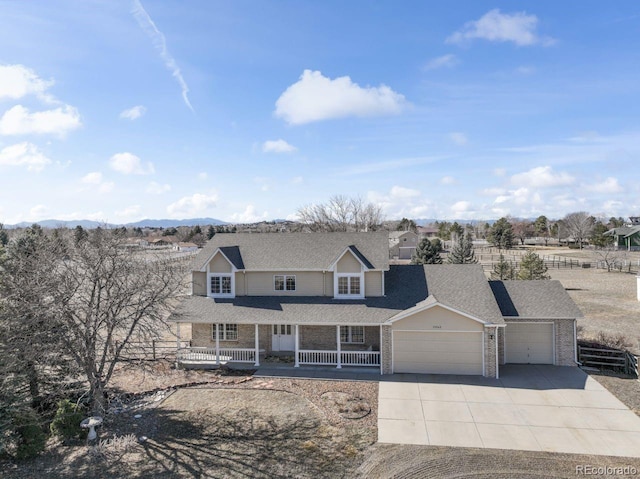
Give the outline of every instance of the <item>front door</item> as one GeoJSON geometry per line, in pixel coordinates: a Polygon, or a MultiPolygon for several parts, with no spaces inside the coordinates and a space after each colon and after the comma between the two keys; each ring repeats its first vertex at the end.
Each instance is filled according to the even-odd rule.
{"type": "Polygon", "coordinates": [[[295,339],[293,333],[293,329],[292,325],[273,325],[272,330],[272,351],[294,351],[295,345],[295,339]]]}

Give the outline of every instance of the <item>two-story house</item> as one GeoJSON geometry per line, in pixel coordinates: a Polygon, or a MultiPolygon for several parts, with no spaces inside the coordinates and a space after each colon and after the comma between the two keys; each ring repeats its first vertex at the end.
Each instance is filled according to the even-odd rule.
{"type": "Polygon", "coordinates": [[[190,323],[192,330],[191,347],[178,351],[178,361],[220,364],[228,362],[243,362],[258,365],[265,355],[286,354],[293,356],[293,367],[316,365],[379,367],[382,374],[397,372],[471,374],[496,377],[504,361],[575,365],[575,319],[581,314],[559,283],[551,281],[523,282],[512,287],[508,281],[489,284],[480,265],[389,265],[388,233],[312,233],[218,234],[197,254],[192,267],[192,294],[184,300],[171,318],[179,324],[190,323]],[[548,295],[549,299],[542,309],[535,302],[548,295]]]}

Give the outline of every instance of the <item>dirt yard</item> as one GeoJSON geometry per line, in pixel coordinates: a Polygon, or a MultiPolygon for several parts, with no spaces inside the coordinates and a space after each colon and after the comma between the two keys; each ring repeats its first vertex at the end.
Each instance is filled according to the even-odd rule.
{"type": "Polygon", "coordinates": [[[47,452],[34,460],[21,463],[0,463],[0,476],[9,479],[41,477],[52,478],[201,478],[225,478],[352,477],[368,449],[377,439],[377,382],[301,380],[279,378],[261,379],[239,371],[175,371],[166,364],[159,368],[126,368],[119,371],[111,399],[111,413],[106,416],[100,435],[103,442],[98,448],[81,444],[66,446],[50,441],[47,452]],[[179,384],[191,384],[189,388],[175,388],[179,384]]]}
{"type": "Polygon", "coordinates": [[[636,275],[592,269],[581,269],[566,269],[548,270],[551,277],[560,281],[586,317],[578,320],[578,325],[580,329],[580,336],[584,338],[593,338],[598,332],[603,331],[609,334],[624,333],[632,343],[632,347],[636,352],[640,352],[640,303],[637,299],[636,275]]]}

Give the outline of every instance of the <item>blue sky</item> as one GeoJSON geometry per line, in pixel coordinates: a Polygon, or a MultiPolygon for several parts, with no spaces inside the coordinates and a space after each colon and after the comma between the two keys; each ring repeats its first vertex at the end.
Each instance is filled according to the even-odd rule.
{"type": "Polygon", "coordinates": [[[493,219],[504,215],[559,218],[574,210],[607,216],[640,215],[640,3],[633,1],[430,2],[304,1],[0,1],[0,223],[49,219],[86,219],[122,223],[147,218],[211,217],[238,222],[294,217],[298,206],[325,201],[334,193],[360,197],[381,204],[387,218],[493,219]]]}

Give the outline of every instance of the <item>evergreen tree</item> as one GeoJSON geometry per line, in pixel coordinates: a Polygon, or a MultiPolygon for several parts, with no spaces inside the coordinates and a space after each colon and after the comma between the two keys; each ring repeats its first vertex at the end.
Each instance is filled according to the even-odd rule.
{"type": "Polygon", "coordinates": [[[435,238],[431,239],[431,242],[435,252],[437,253],[441,253],[443,250],[444,249],[442,241],[438,238],[435,238]]]}
{"type": "Polygon", "coordinates": [[[500,254],[498,263],[494,264],[493,269],[491,275],[491,280],[512,280],[516,278],[516,271],[514,266],[511,261],[507,261],[504,255],[500,254]]]}
{"type": "Polygon", "coordinates": [[[215,236],[216,232],[213,226],[211,225],[210,225],[207,230],[207,235],[206,235],[208,240],[212,239],[215,236]]]}
{"type": "Polygon", "coordinates": [[[427,237],[421,241],[417,247],[412,259],[411,264],[442,264],[442,259],[439,253],[435,249],[433,245],[429,239],[427,237]]]}
{"type": "Polygon", "coordinates": [[[456,222],[455,222],[451,225],[450,230],[450,238],[454,240],[457,240],[464,235],[464,229],[461,225],[456,222]]]}
{"type": "Polygon", "coordinates": [[[591,244],[592,244],[598,248],[605,248],[613,245],[614,241],[614,237],[611,235],[606,235],[606,232],[610,229],[600,221],[597,221],[594,226],[590,239],[591,244]]]}
{"type": "Polygon", "coordinates": [[[5,246],[8,244],[9,238],[7,233],[4,229],[4,225],[0,222],[0,247],[5,246]]]}
{"type": "Polygon", "coordinates": [[[417,230],[417,226],[414,220],[408,219],[403,217],[399,224],[398,225],[397,230],[400,231],[411,231],[416,232],[417,230]]]}
{"type": "Polygon", "coordinates": [[[77,246],[88,238],[88,234],[86,230],[80,225],[77,225],[74,231],[74,241],[77,246]]]}
{"type": "Polygon", "coordinates": [[[530,251],[523,256],[519,272],[517,277],[521,280],[539,280],[550,279],[550,276],[546,274],[548,269],[544,263],[543,259],[539,257],[536,253],[530,251]]]}
{"type": "Polygon", "coordinates": [[[492,227],[487,238],[488,242],[501,249],[511,249],[513,245],[514,237],[512,226],[507,219],[504,217],[498,220],[492,227]]]}
{"type": "Polygon", "coordinates": [[[449,254],[448,258],[448,262],[452,264],[473,264],[478,262],[475,256],[472,240],[470,233],[465,234],[467,235],[461,235],[449,254]]]}

